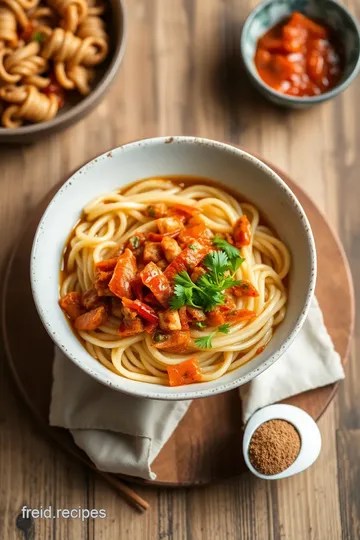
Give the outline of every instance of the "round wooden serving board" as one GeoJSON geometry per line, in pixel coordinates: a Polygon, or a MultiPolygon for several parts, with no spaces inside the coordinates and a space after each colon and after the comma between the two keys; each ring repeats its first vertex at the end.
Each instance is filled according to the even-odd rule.
{"type": "MultiPolygon", "coordinates": [[[[53,344],[39,319],[32,298],[29,277],[30,254],[34,235],[39,221],[54,191],[52,191],[37,208],[31,221],[21,236],[8,266],[2,299],[2,329],[8,360],[17,384],[27,404],[43,427],[60,446],[81,461],[94,468],[88,457],[76,446],[67,430],[48,426],[48,419],[52,380],[53,344]]],[[[241,407],[238,391],[234,390],[218,396],[196,400],[191,405],[188,412],[158,456],[152,466],[158,477],[152,484],[167,486],[187,486],[219,481],[239,475],[246,470],[242,455],[242,430],[241,407]]],[[[344,363],[347,358],[354,320],[354,298],[351,278],[347,261],[343,249],[324,217],[306,194],[281,171],[277,171],[294,192],[307,213],[316,241],[318,257],[318,277],[316,293],[324,315],[325,323],[336,348],[344,363]]],[[[336,384],[298,395],[285,401],[305,410],[316,419],[320,417],[336,393],[336,384]]],[[[134,482],[143,480],[127,477],[134,482]]]]}

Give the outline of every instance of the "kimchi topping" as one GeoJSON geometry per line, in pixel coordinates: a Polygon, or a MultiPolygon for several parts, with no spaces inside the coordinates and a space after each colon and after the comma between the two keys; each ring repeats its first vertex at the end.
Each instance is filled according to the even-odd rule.
{"type": "Polygon", "coordinates": [[[291,17],[274,26],[258,40],[255,58],[255,65],[260,76],[265,83],[275,90],[284,94],[297,97],[314,96],[324,93],[333,88],[339,83],[343,70],[343,64],[341,51],[331,29],[324,24],[313,20],[298,12],[294,12],[291,17]]]}
{"type": "MultiPolygon", "coordinates": [[[[231,325],[252,319],[255,315],[253,311],[237,309],[235,299],[239,296],[254,296],[258,294],[254,286],[248,281],[236,279],[236,274],[243,261],[239,249],[251,242],[251,226],[245,215],[235,222],[232,234],[215,235],[207,228],[199,210],[187,205],[178,204],[171,208],[162,203],[147,207],[147,213],[156,217],[156,230],[144,233],[135,231],[131,237],[106,258],[96,263],[92,287],[83,293],[69,292],[60,299],[59,304],[78,330],[95,331],[108,322],[113,325],[115,316],[119,321],[118,334],[122,339],[144,333],[150,334],[153,348],[172,353],[185,353],[200,349],[211,349],[213,337],[230,333],[231,325]],[[190,335],[192,331],[205,330],[210,329],[200,337],[190,335]]],[[[201,379],[200,368],[195,360],[190,360],[168,369],[171,384],[187,384],[201,379]]]]}

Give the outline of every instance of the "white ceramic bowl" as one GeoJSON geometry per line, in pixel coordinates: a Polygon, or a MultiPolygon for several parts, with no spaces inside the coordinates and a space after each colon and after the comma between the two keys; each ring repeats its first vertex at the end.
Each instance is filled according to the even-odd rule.
{"type": "Polygon", "coordinates": [[[131,143],[101,155],[77,171],[61,188],[50,203],[41,220],[34,241],[31,259],[31,284],[36,307],[46,329],[53,340],[75,364],[97,380],[119,391],[143,397],[168,400],[200,398],[224,392],[246,383],[261,373],[278,359],[292,342],[304,322],[315,287],[316,275],[316,255],[314,241],[308,221],[301,206],[291,191],[276,173],[256,158],[232,146],[205,139],[189,137],[151,138],[131,143]],[[65,243],[70,232],[79,218],[85,205],[96,196],[144,178],[171,174],[209,177],[232,188],[255,204],[267,218],[291,251],[292,265],[289,283],[289,299],[286,317],[263,352],[247,364],[215,381],[173,388],[128,380],[111,372],[88,354],[71,330],[58,304],[60,263],[65,243]]]}

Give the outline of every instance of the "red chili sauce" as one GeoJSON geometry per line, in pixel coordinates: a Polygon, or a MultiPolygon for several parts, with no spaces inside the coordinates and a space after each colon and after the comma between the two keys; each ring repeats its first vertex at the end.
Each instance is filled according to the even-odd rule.
{"type": "Polygon", "coordinates": [[[340,48],[330,29],[322,23],[316,22],[298,12],[294,12],[290,17],[274,26],[258,40],[255,58],[255,64],[262,80],[273,89],[284,94],[297,97],[314,96],[327,92],[339,83],[343,70],[343,60],[340,48]]]}

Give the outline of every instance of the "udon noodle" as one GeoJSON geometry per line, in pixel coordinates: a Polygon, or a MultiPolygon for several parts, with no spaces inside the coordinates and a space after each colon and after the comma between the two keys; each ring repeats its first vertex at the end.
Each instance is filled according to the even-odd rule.
{"type": "MultiPolygon", "coordinates": [[[[121,300],[108,290],[106,302],[113,302],[112,306],[106,308],[106,316],[96,329],[74,329],[91,355],[109,369],[124,377],[142,382],[169,385],[168,369],[195,357],[200,371],[198,381],[212,381],[240,367],[262,351],[271,339],[275,329],[284,318],[286,311],[287,293],[284,281],[290,269],[290,257],[287,247],[262,220],[258,208],[247,202],[240,202],[232,195],[217,185],[199,178],[183,183],[181,178],[151,178],[132,185],[124,189],[99,196],[85,207],[82,218],[73,231],[64,252],[60,298],[74,291],[82,295],[87,291],[93,291],[100,271],[96,265],[100,262],[118,257],[131,242],[132,237],[148,239],[148,233],[154,233],[155,240],[159,240],[158,219],[152,210],[160,204],[171,214],[172,209],[182,217],[181,226],[187,230],[194,223],[203,223],[202,228],[231,244],[236,243],[234,229],[241,216],[247,216],[251,234],[249,243],[238,247],[244,260],[233,276],[256,292],[250,296],[233,294],[235,289],[230,287],[226,293],[226,302],[231,302],[230,311],[221,306],[211,314],[202,309],[198,312],[184,307],[188,320],[181,319],[181,329],[189,334],[186,346],[182,343],[178,347],[161,348],[154,340],[154,328],[131,335],[119,334],[124,314],[121,310],[121,300]],[[211,348],[200,348],[201,338],[211,335],[211,348]],[[215,326],[213,314],[217,310],[220,324],[225,321],[226,333],[220,333],[223,325],[215,326]],[[243,319],[236,314],[252,312],[253,316],[243,319]],[[195,212],[186,214],[189,207],[195,212]]],[[[164,306],[154,301],[151,287],[152,311],[157,316],[164,310],[164,306]]],[[[156,263],[159,273],[165,273],[169,260],[162,259],[156,263]]],[[[166,338],[176,333],[171,325],[161,331],[166,338]]],[[[138,272],[147,264],[137,258],[138,272]]],[[[180,251],[190,246],[178,239],[180,251]]],[[[203,274],[207,271],[202,259],[199,265],[203,274]]],[[[148,325],[147,321],[134,312],[133,317],[139,318],[148,325]]],[[[210,251],[216,249],[207,238],[210,251]]],[[[134,298],[132,289],[128,296],[134,298]]]]}

